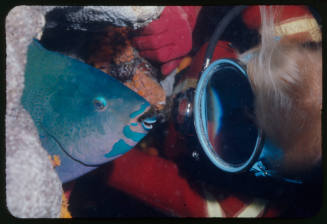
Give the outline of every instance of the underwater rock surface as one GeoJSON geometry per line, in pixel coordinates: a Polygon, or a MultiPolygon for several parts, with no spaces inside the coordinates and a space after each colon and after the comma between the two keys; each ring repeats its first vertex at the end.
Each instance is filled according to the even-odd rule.
{"type": "Polygon", "coordinates": [[[14,8],[7,14],[5,27],[6,31],[6,119],[5,125],[6,131],[6,201],[9,212],[16,217],[25,218],[52,218],[59,217],[60,213],[63,192],[61,182],[53,169],[51,162],[46,151],[42,147],[37,132],[36,128],[28,112],[20,105],[20,100],[24,86],[24,73],[25,69],[27,48],[33,37],[40,33],[44,24],[44,19],[41,13],[36,10],[36,7],[24,6],[19,6],[14,8]]]}
{"type": "Polygon", "coordinates": [[[83,31],[88,30],[97,30],[109,24],[117,26],[127,26],[132,27],[136,29],[146,25],[159,16],[163,10],[164,6],[83,6],[52,6],[50,7],[42,7],[43,12],[46,14],[47,21],[46,28],[58,26],[64,26],[68,29],[81,30],[83,31]]]}

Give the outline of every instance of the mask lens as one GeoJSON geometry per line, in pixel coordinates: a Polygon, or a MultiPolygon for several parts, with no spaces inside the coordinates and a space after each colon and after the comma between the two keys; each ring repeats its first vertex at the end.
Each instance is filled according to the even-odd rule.
{"type": "Polygon", "coordinates": [[[254,122],[253,103],[253,94],[248,81],[244,73],[238,68],[230,64],[221,64],[219,69],[215,69],[209,80],[202,98],[204,109],[202,112],[204,131],[211,145],[209,150],[212,155],[229,166],[236,167],[241,166],[249,160],[254,151],[256,145],[256,141],[258,137],[258,130],[254,122]]]}

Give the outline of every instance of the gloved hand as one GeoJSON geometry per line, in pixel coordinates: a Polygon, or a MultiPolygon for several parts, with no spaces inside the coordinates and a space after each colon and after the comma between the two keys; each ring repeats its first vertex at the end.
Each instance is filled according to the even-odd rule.
{"type": "Polygon", "coordinates": [[[202,7],[199,6],[166,6],[159,18],[159,19],[153,21],[139,32],[137,36],[133,38],[133,44],[139,51],[141,56],[154,61],[161,63],[161,73],[165,75],[169,74],[179,63],[182,57],[189,53],[192,47],[192,33],[198,13],[202,7]]]}

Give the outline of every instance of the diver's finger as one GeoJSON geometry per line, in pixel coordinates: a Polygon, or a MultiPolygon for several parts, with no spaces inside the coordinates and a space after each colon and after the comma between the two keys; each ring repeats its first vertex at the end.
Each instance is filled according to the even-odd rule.
{"type": "Polygon", "coordinates": [[[172,40],[175,40],[169,35],[166,33],[163,34],[147,36],[142,36],[134,37],[132,41],[133,44],[137,49],[142,50],[155,50],[166,46],[170,44],[172,44],[172,40]]]}
{"type": "Polygon", "coordinates": [[[167,30],[167,26],[166,21],[156,20],[152,22],[145,27],[139,30],[138,33],[139,35],[143,36],[154,35],[162,33],[166,31],[167,30]]]}
{"type": "Polygon", "coordinates": [[[172,59],[174,59],[174,55],[173,48],[174,50],[174,45],[169,45],[157,50],[145,50],[140,52],[140,54],[141,56],[151,60],[163,63],[167,62],[172,59]]]}
{"type": "Polygon", "coordinates": [[[176,59],[178,60],[173,60],[168,62],[161,66],[161,72],[163,75],[167,75],[171,73],[179,64],[181,60],[182,59],[176,59]]]}

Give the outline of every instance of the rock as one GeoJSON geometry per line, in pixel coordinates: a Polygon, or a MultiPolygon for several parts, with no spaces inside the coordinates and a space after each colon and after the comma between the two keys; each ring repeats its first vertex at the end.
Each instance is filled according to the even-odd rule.
{"type": "Polygon", "coordinates": [[[158,70],[145,59],[141,57],[135,48],[134,49],[129,38],[130,34],[130,29],[123,27],[117,27],[107,26],[105,33],[96,33],[93,40],[88,54],[89,56],[85,62],[101,70],[122,82],[128,87],[146,99],[156,110],[161,110],[165,107],[166,101],[166,95],[164,90],[157,79],[158,75],[158,70]]]}
{"type": "Polygon", "coordinates": [[[21,218],[39,218],[43,217],[50,218],[59,217],[60,213],[62,196],[63,192],[61,182],[58,177],[52,166],[47,153],[41,146],[36,128],[28,112],[20,105],[20,100],[24,86],[24,74],[27,48],[33,37],[35,37],[41,32],[44,25],[44,17],[35,7],[25,6],[17,6],[8,13],[5,26],[6,30],[6,51],[7,55],[6,62],[6,99],[7,101],[6,110],[6,201],[9,212],[14,216],[21,218]]]}
{"type": "Polygon", "coordinates": [[[136,29],[146,25],[158,17],[161,13],[164,7],[162,6],[83,6],[59,6],[57,7],[44,7],[40,9],[46,16],[47,23],[46,24],[46,28],[53,28],[57,26],[63,26],[67,29],[79,30],[84,31],[95,31],[100,30],[104,27],[108,25],[123,26],[127,26],[132,27],[136,29]]]}

